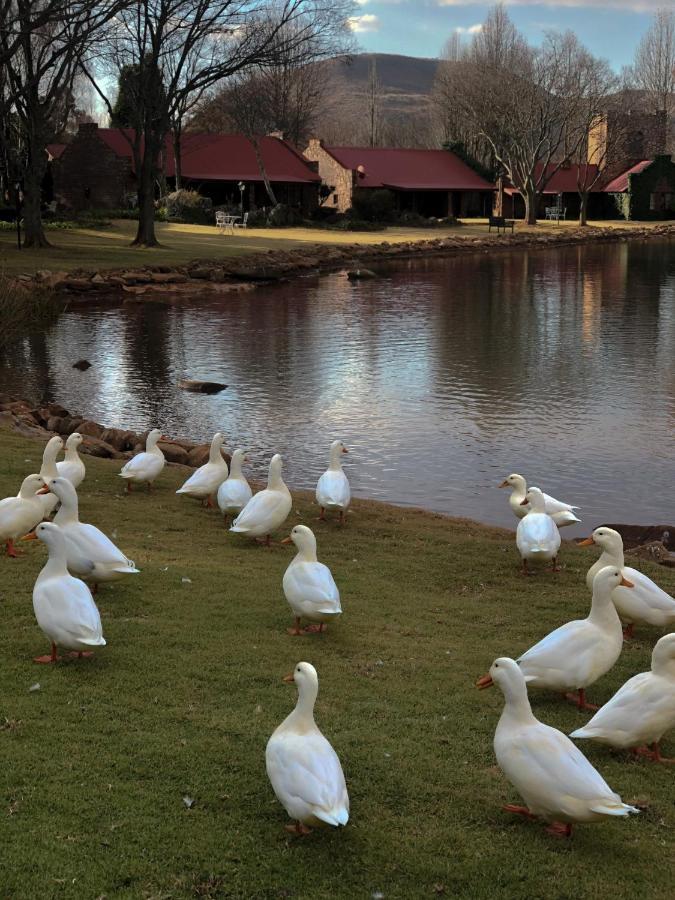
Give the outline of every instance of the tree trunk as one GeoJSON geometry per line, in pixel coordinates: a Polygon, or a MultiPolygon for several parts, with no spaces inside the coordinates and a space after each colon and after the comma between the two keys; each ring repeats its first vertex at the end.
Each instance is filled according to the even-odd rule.
{"type": "Polygon", "coordinates": [[[178,191],[182,189],[182,166],[181,143],[181,132],[179,128],[174,128],[172,137],[173,145],[174,166],[175,174],[175,191],[178,191]]]}
{"type": "Polygon", "coordinates": [[[154,247],[160,246],[155,234],[155,213],[154,198],[155,176],[157,171],[158,143],[146,133],[145,145],[141,165],[137,167],[138,189],[138,208],[139,212],[137,234],[131,246],[154,247]]]}
{"type": "Polygon", "coordinates": [[[51,246],[45,236],[41,216],[42,182],[46,168],[47,158],[44,146],[39,141],[29,144],[29,153],[27,165],[23,180],[24,196],[23,216],[25,233],[24,246],[28,248],[43,248],[51,246]]]}
{"type": "Polygon", "coordinates": [[[525,220],[528,225],[537,225],[537,193],[533,184],[526,184],[523,196],[525,204],[525,220]]]}
{"type": "Polygon", "coordinates": [[[257,163],[263,180],[266,191],[273,207],[278,205],[278,203],[271,184],[267,175],[257,139],[252,136],[251,141],[253,145],[257,163]]]}
{"type": "Polygon", "coordinates": [[[589,191],[580,192],[580,203],[579,226],[587,226],[588,222],[588,211],[589,191]]]}

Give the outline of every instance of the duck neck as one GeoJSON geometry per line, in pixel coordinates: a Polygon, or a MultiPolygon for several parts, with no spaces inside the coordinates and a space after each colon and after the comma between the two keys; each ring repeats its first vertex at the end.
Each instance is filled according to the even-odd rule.
{"type": "Polygon", "coordinates": [[[342,471],[342,467],[341,460],[342,451],[340,447],[331,448],[330,452],[329,467],[328,467],[330,471],[342,471]]]}
{"type": "Polygon", "coordinates": [[[270,490],[287,490],[286,486],[281,476],[281,473],[278,467],[272,466],[269,471],[267,488],[270,490]]]}
{"type": "Polygon", "coordinates": [[[591,609],[587,619],[595,625],[604,627],[616,625],[621,631],[621,625],[619,617],[611,597],[611,592],[605,588],[601,589],[597,589],[593,590],[591,609]]]}
{"type": "Polygon", "coordinates": [[[532,712],[527,691],[526,683],[523,679],[516,684],[508,684],[504,686],[503,690],[505,702],[504,707],[499,724],[526,724],[536,720],[532,712]]]}
{"type": "Polygon", "coordinates": [[[222,443],[214,440],[211,444],[210,448],[209,457],[209,463],[216,463],[223,462],[224,459],[221,453],[221,449],[222,443]]]}
{"type": "Polygon", "coordinates": [[[80,458],[78,452],[77,447],[66,447],[65,454],[65,460],[69,462],[79,462],[80,458]]]}
{"type": "Polygon", "coordinates": [[[40,471],[40,475],[44,477],[51,478],[57,477],[56,460],[59,451],[59,447],[48,447],[44,450],[42,465],[40,471]]]}
{"type": "Polygon", "coordinates": [[[38,581],[68,574],[67,568],[66,557],[65,544],[59,547],[49,546],[49,558],[38,576],[38,581]]]}
{"type": "Polygon", "coordinates": [[[623,547],[619,551],[614,551],[607,549],[603,549],[602,553],[596,564],[597,566],[597,571],[606,566],[613,566],[617,568],[622,569],[624,565],[624,558],[623,547]]]}
{"type": "Polygon", "coordinates": [[[289,716],[287,721],[296,727],[300,726],[305,729],[315,727],[314,715],[313,714],[315,703],[318,693],[318,685],[310,684],[306,684],[299,691],[296,706],[292,713],[289,716]]]}
{"type": "Polygon", "coordinates": [[[241,457],[237,455],[233,455],[231,460],[230,469],[230,477],[237,478],[242,478],[242,461],[241,457]]]}
{"type": "Polygon", "coordinates": [[[297,553],[293,561],[294,564],[297,563],[317,562],[317,556],[316,547],[304,546],[306,547],[299,548],[297,553]]]}
{"type": "Polygon", "coordinates": [[[514,487],[512,491],[512,498],[514,502],[516,501],[521,502],[525,499],[526,495],[526,485],[523,483],[514,487]]]}
{"type": "Polygon", "coordinates": [[[73,497],[67,497],[62,500],[60,507],[53,520],[55,524],[61,527],[73,524],[79,524],[79,506],[77,496],[73,497]]]}

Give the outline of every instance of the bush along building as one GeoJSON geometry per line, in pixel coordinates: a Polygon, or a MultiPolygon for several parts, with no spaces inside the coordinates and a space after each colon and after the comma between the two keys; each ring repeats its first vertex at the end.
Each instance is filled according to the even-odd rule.
{"type": "MultiPolygon", "coordinates": [[[[182,186],[211,199],[214,205],[227,205],[248,210],[273,205],[264,184],[267,176],[277,202],[306,213],[317,206],[320,177],[308,161],[288,143],[276,136],[263,136],[257,139],[257,148],[245,135],[205,134],[186,133],[181,140],[182,186]]],[[[63,206],[76,210],[91,208],[112,209],[128,207],[135,201],[136,185],[131,144],[120,129],[101,129],[95,124],[83,124],[71,143],[67,144],[51,162],[54,198],[63,206]]],[[[168,189],[172,189],[175,178],[175,165],[171,137],[168,135],[164,152],[163,167],[168,189]]]]}
{"type": "Polygon", "coordinates": [[[360,205],[376,205],[379,199],[385,204],[382,192],[386,191],[396,213],[410,212],[425,217],[445,218],[488,215],[491,208],[494,185],[487,181],[452,152],[443,150],[326,146],[320,139],[311,139],[303,155],[317,165],[322,184],[322,207],[341,213],[360,205]]]}

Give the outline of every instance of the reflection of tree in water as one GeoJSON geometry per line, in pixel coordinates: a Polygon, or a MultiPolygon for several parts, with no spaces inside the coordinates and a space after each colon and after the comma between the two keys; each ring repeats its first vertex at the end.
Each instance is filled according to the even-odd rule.
{"type": "Polygon", "coordinates": [[[162,418],[167,390],[173,383],[171,356],[171,322],[174,311],[159,303],[143,303],[129,306],[122,320],[124,332],[124,340],[121,345],[124,356],[124,362],[120,367],[123,371],[131,373],[130,383],[127,383],[127,390],[139,390],[143,395],[143,407],[148,415],[148,422],[160,422],[162,418]]]}
{"type": "Polygon", "coordinates": [[[48,346],[48,336],[53,326],[47,329],[32,332],[25,336],[15,338],[0,350],[0,377],[2,390],[18,398],[26,399],[30,402],[53,401],[57,399],[48,346]]]}

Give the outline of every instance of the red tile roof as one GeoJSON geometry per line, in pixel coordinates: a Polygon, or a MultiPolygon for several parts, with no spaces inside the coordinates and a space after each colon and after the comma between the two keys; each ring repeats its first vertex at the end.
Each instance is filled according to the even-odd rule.
{"type": "Polygon", "coordinates": [[[54,159],[58,159],[61,155],[65,149],[67,145],[62,143],[53,143],[47,145],[47,150],[50,158],[54,159]]]}
{"type": "Polygon", "coordinates": [[[484,179],[453,153],[443,150],[380,148],[363,148],[324,146],[323,149],[345,168],[362,173],[357,176],[357,185],[363,187],[386,187],[401,190],[468,190],[491,191],[495,187],[484,179]]]}
{"type": "MultiPolygon", "coordinates": [[[[578,193],[579,170],[582,170],[580,174],[582,183],[591,184],[597,176],[598,166],[594,164],[589,164],[582,167],[578,164],[572,164],[556,169],[557,163],[547,165],[547,173],[553,173],[542,189],[542,194],[578,193]]],[[[535,176],[538,182],[543,170],[543,164],[538,164],[535,168],[535,176]]],[[[591,191],[600,191],[597,180],[591,191]]]]}
{"type": "Polygon", "coordinates": [[[616,177],[603,187],[603,191],[609,193],[621,193],[628,190],[629,182],[629,176],[633,174],[637,174],[643,171],[651,164],[652,160],[643,160],[634,165],[616,177]]]}
{"type": "MultiPolygon", "coordinates": [[[[245,136],[237,134],[195,134],[189,133],[182,136],[182,173],[184,178],[199,181],[214,180],[256,182],[262,181],[253,145],[245,136]]],[[[290,144],[277,138],[267,136],[259,138],[261,156],[270,182],[318,183],[320,176],[310,168],[307,162],[290,144]]],[[[121,129],[98,129],[98,135],[117,155],[132,159],[132,148],[121,129]]],[[[175,174],[172,145],[170,135],[166,141],[166,176],[171,177],[175,174]]]]}

